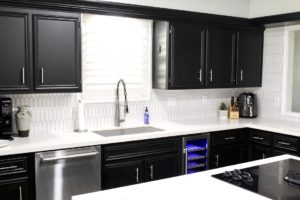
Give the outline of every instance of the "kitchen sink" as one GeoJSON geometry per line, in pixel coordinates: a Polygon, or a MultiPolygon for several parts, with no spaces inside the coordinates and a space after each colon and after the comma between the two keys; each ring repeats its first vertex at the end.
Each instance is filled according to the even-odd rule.
{"type": "Polygon", "coordinates": [[[117,136],[128,135],[137,134],[153,132],[164,131],[164,130],[157,128],[149,126],[145,127],[142,127],[126,128],[112,130],[108,130],[94,131],[93,132],[99,135],[106,137],[117,136]]]}

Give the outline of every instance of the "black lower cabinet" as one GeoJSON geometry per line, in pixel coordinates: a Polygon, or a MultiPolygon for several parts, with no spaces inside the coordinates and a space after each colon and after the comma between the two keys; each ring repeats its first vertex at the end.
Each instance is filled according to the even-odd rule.
{"type": "Polygon", "coordinates": [[[272,153],[272,149],[269,147],[261,145],[251,144],[249,145],[248,154],[248,160],[251,161],[257,160],[260,159],[264,159],[270,157],[271,157],[272,153]]]}
{"type": "Polygon", "coordinates": [[[34,162],[32,153],[31,154],[23,155],[6,156],[0,157],[0,199],[7,200],[35,200],[35,193],[34,170],[34,162]]]}
{"type": "Polygon", "coordinates": [[[144,164],[142,160],[137,160],[139,161],[120,162],[113,164],[109,164],[105,166],[103,181],[105,183],[103,187],[103,189],[107,189],[119,187],[129,185],[131,185],[144,182],[144,175],[143,177],[144,171],[144,164]]]}
{"type": "Polygon", "coordinates": [[[217,168],[241,163],[245,161],[245,148],[241,145],[225,145],[227,146],[215,147],[213,148],[211,152],[211,160],[210,164],[211,168],[217,168]]]}
{"type": "Polygon", "coordinates": [[[173,177],[181,174],[181,138],[168,138],[164,139],[147,140],[134,142],[104,145],[102,149],[102,189],[109,189],[124,186],[166,178],[173,177]]]}
{"type": "Polygon", "coordinates": [[[146,166],[145,173],[145,177],[146,181],[158,180],[160,179],[169,178],[175,176],[180,175],[180,162],[179,158],[177,154],[173,155],[166,155],[158,156],[154,158],[146,160],[145,163],[146,161],[145,168],[146,166]]]}
{"type": "Polygon", "coordinates": [[[20,178],[18,179],[14,179],[2,181],[0,181],[0,191],[1,199],[6,200],[31,200],[28,195],[28,183],[27,178],[20,178]]]}

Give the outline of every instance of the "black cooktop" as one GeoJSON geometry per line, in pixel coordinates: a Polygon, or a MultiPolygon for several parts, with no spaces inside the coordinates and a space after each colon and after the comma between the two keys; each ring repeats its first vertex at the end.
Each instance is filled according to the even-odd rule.
{"type": "Polygon", "coordinates": [[[239,169],[232,171],[227,171],[223,173],[214,175],[212,176],[221,180],[235,185],[254,192],[266,197],[273,199],[284,200],[300,200],[300,185],[289,182],[285,180],[288,175],[293,174],[293,179],[295,174],[300,174],[300,161],[292,159],[285,160],[257,166],[243,169],[239,169]]]}

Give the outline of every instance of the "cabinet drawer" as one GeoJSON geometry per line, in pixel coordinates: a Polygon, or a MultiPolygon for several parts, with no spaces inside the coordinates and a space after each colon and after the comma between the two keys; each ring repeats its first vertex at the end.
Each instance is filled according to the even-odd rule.
{"type": "Polygon", "coordinates": [[[182,141],[178,138],[174,138],[172,139],[167,139],[155,140],[143,141],[126,143],[107,145],[103,147],[103,154],[102,154],[105,161],[112,161],[122,159],[134,158],[147,156],[166,153],[170,153],[179,152],[180,150],[180,141],[182,141]]]}
{"type": "Polygon", "coordinates": [[[27,172],[27,157],[17,157],[19,158],[4,159],[0,159],[0,176],[5,175],[15,174],[27,172]]]}
{"type": "Polygon", "coordinates": [[[299,149],[299,138],[286,136],[278,135],[274,135],[273,140],[273,146],[279,148],[288,150],[293,151],[298,151],[299,149]]]}
{"type": "Polygon", "coordinates": [[[236,130],[224,131],[213,133],[212,134],[212,138],[211,136],[212,141],[212,145],[216,145],[229,144],[243,142],[243,138],[244,138],[243,134],[244,130],[243,129],[240,129],[236,130]]]}
{"type": "Polygon", "coordinates": [[[271,133],[262,131],[254,130],[250,130],[249,135],[249,140],[255,143],[262,144],[270,146],[271,144],[271,133]]]}

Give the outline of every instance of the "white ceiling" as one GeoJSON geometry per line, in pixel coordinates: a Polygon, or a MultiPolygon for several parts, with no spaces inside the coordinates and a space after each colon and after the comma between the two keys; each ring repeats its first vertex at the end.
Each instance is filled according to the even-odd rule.
{"type": "Polygon", "coordinates": [[[167,8],[199,12],[224,15],[239,17],[250,18],[280,14],[294,12],[300,12],[300,0],[97,0],[100,1],[107,1],[116,2],[149,6],[167,8]]]}

